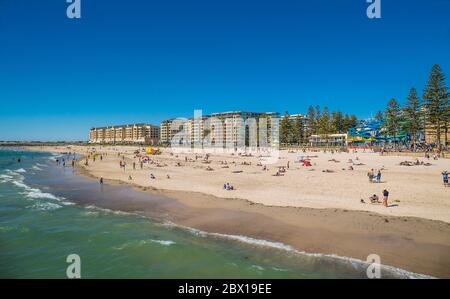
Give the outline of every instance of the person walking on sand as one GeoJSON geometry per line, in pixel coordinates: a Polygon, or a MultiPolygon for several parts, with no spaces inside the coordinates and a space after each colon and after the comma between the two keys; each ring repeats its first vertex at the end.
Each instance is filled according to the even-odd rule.
{"type": "Polygon", "coordinates": [[[101,186],[103,183],[103,178],[101,177],[99,183],[100,181],[101,186]]]}
{"type": "Polygon", "coordinates": [[[442,173],[444,186],[448,187],[449,186],[448,175],[449,175],[448,171],[443,171],[442,173]]]}
{"type": "Polygon", "coordinates": [[[388,199],[389,193],[385,188],[383,191],[383,205],[386,207],[388,207],[388,199]]]}

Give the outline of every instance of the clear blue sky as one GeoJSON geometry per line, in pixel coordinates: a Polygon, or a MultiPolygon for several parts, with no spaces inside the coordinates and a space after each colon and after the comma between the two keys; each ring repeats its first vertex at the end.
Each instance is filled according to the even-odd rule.
{"type": "Polygon", "coordinates": [[[194,109],[203,109],[205,113],[234,110],[305,112],[309,104],[325,106],[366,117],[383,108],[392,96],[403,102],[411,86],[422,91],[432,65],[438,62],[450,78],[450,0],[382,0],[382,19],[371,20],[366,17],[366,0],[163,0],[82,0],[82,19],[76,20],[66,18],[66,0],[0,0],[0,140],[87,140],[89,127],[134,122],[148,122],[158,124],[162,119],[180,116],[192,116],[194,109]]]}

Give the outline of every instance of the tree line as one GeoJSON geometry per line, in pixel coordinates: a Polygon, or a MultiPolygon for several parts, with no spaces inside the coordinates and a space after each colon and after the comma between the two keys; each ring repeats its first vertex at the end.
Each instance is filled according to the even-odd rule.
{"type": "Polygon", "coordinates": [[[444,73],[439,65],[435,64],[432,68],[428,81],[424,89],[422,97],[419,96],[415,87],[410,89],[405,105],[401,108],[398,101],[394,98],[389,101],[384,112],[379,111],[376,116],[377,119],[383,121],[384,127],[387,134],[393,137],[395,144],[400,130],[405,131],[411,138],[411,142],[414,149],[416,149],[419,133],[427,130],[429,134],[436,135],[436,148],[441,149],[443,140],[445,147],[448,143],[447,137],[450,123],[450,115],[449,96],[448,89],[445,82],[445,77],[444,73]],[[441,139],[443,134],[444,140],[441,139]]]}
{"type": "Polygon", "coordinates": [[[304,144],[308,142],[311,135],[326,135],[336,133],[346,133],[350,127],[351,128],[357,125],[358,121],[356,115],[350,115],[340,111],[330,112],[327,106],[323,108],[323,109],[318,105],[314,107],[309,105],[308,112],[305,116],[297,115],[291,116],[288,111],[286,111],[280,122],[280,128],[279,135],[281,144],[304,144]]]}

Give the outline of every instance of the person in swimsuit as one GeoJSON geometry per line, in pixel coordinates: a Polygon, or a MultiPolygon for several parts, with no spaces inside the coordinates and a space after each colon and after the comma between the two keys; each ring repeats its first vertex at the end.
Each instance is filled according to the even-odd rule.
{"type": "Polygon", "coordinates": [[[386,208],[388,205],[388,200],[389,192],[385,189],[384,188],[383,195],[383,204],[386,208]]]}

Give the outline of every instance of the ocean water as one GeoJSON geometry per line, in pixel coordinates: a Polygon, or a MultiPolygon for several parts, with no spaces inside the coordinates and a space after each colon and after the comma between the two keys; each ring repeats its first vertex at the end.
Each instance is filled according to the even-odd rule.
{"type": "MultiPolygon", "coordinates": [[[[65,258],[70,254],[79,254],[81,261],[81,278],[366,278],[366,265],[353,259],[298,252],[286,245],[263,240],[256,240],[242,236],[231,236],[208,233],[124,212],[114,211],[97,206],[92,199],[110,194],[102,188],[123,188],[119,186],[98,188],[98,182],[75,175],[69,162],[67,166],[55,165],[56,154],[31,152],[13,148],[0,149],[0,278],[65,278],[68,265],[65,258]]],[[[389,267],[382,269],[382,278],[394,278],[422,277],[412,273],[389,267]]],[[[142,196],[139,192],[127,190],[127,196],[142,196]]]]}

